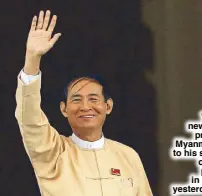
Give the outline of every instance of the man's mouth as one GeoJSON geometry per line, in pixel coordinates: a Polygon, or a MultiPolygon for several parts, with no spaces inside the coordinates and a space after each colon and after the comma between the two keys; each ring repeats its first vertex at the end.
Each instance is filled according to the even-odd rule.
{"type": "Polygon", "coordinates": [[[90,119],[95,117],[95,115],[83,115],[79,117],[85,119],[90,119]]]}

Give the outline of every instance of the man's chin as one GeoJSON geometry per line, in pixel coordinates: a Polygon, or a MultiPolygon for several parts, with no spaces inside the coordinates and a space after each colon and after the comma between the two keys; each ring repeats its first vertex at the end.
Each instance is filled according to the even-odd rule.
{"type": "Polygon", "coordinates": [[[92,123],[88,123],[78,126],[78,129],[82,131],[91,131],[100,129],[100,126],[98,126],[92,123]]]}
{"type": "Polygon", "coordinates": [[[88,130],[91,129],[89,130],[94,129],[98,129],[98,127],[96,126],[90,125],[86,125],[84,126],[80,126],[79,129],[83,130],[81,129],[86,130],[88,130]]]}

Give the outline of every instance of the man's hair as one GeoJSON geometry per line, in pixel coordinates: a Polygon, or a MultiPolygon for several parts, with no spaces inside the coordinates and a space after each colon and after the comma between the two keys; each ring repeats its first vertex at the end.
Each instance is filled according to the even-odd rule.
{"type": "Polygon", "coordinates": [[[111,98],[109,94],[109,90],[106,84],[102,78],[98,75],[92,74],[94,75],[79,76],[75,77],[68,82],[67,83],[64,88],[63,93],[63,103],[64,101],[66,105],[67,98],[68,96],[68,92],[71,86],[72,89],[73,87],[73,86],[77,84],[79,82],[83,80],[86,80],[91,81],[97,83],[102,86],[102,93],[104,97],[105,102],[110,98],[111,98]]]}

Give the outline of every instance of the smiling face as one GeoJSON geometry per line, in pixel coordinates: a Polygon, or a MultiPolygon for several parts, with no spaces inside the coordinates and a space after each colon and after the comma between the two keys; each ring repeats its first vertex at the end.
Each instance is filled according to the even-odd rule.
{"type": "Polygon", "coordinates": [[[67,99],[66,108],[64,102],[61,102],[60,108],[64,116],[68,118],[69,123],[71,127],[74,132],[78,132],[82,134],[93,131],[96,132],[100,132],[102,131],[102,127],[106,118],[106,115],[110,113],[112,109],[113,104],[112,99],[108,99],[105,103],[105,100],[103,94],[103,87],[99,84],[97,82],[86,79],[82,80],[78,81],[80,82],[75,81],[70,87],[69,86],[67,99]]]}

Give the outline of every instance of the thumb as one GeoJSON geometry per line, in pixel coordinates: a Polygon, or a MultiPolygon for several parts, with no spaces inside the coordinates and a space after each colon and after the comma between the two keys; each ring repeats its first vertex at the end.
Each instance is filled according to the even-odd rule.
{"type": "Polygon", "coordinates": [[[52,47],[54,46],[54,45],[57,41],[61,35],[61,33],[56,33],[58,34],[55,34],[51,40],[49,41],[51,42],[49,42],[52,47]]]}

